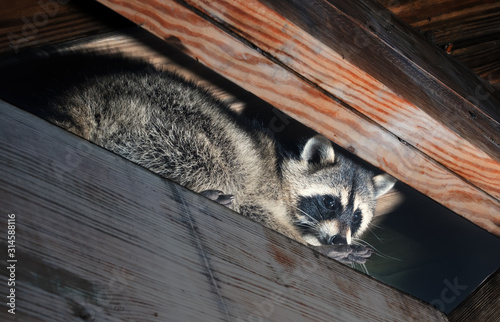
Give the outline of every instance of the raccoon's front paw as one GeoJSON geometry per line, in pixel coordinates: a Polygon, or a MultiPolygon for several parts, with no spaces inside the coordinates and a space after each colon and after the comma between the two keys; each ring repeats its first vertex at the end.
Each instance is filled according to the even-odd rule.
{"type": "Polygon", "coordinates": [[[314,248],[321,253],[345,264],[353,264],[351,263],[364,264],[368,260],[373,252],[372,248],[360,245],[325,245],[321,246],[317,246],[314,248]]]}
{"type": "Polygon", "coordinates": [[[207,190],[200,192],[201,195],[219,203],[220,204],[225,206],[231,209],[233,209],[233,205],[234,195],[229,195],[225,194],[221,191],[217,190],[207,190]]]}

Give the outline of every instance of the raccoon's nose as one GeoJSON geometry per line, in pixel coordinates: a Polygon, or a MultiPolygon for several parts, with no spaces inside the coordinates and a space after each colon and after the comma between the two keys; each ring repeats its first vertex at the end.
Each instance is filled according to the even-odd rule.
{"type": "Polygon", "coordinates": [[[342,244],[347,244],[347,242],[346,238],[340,235],[333,235],[335,236],[330,236],[322,237],[320,240],[321,243],[325,245],[342,244]]]}

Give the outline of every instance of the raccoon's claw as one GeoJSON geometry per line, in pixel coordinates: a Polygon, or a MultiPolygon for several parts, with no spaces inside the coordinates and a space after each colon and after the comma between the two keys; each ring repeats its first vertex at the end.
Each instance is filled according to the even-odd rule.
{"type": "Polygon", "coordinates": [[[345,264],[353,264],[351,263],[364,264],[368,260],[373,252],[373,249],[365,246],[359,245],[346,245],[329,245],[319,246],[315,247],[318,251],[327,256],[332,258],[345,264]]]}
{"type": "Polygon", "coordinates": [[[200,192],[200,194],[214,201],[231,209],[233,209],[233,205],[234,195],[227,195],[222,192],[223,191],[216,190],[207,190],[200,192]]]}

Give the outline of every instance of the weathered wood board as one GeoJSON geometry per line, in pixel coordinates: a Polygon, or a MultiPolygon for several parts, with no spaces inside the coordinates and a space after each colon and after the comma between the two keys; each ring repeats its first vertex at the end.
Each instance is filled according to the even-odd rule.
{"type": "Polygon", "coordinates": [[[453,311],[448,316],[450,321],[455,322],[482,321],[498,321],[500,318],[500,269],[491,276],[472,294],[453,311]]]}
{"type": "Polygon", "coordinates": [[[5,3],[0,11],[0,53],[17,52],[33,47],[75,39],[108,32],[133,24],[118,15],[110,15],[108,10],[93,1],[69,0],[18,0],[5,3]]]}
{"type": "MultiPolygon", "coordinates": [[[[258,1],[221,1],[213,2],[193,1],[179,3],[175,1],[116,1],[102,0],[101,2],[144,27],[161,38],[181,45],[187,53],[241,86],[277,107],[378,167],[390,173],[454,211],[493,233],[500,234],[500,208],[499,193],[500,167],[496,147],[487,148],[473,140],[469,142],[443,124],[449,117],[437,117],[424,113],[420,105],[415,105],[366,72],[345,60],[322,38],[300,23],[293,23],[258,1]]],[[[445,99],[443,95],[450,95],[467,105],[472,103],[455,93],[454,88],[461,85],[454,83],[453,88],[445,86],[439,90],[433,90],[425,94],[428,99],[438,94],[437,101],[445,99]]],[[[423,74],[428,76],[435,82],[438,76],[428,75],[430,62],[425,62],[423,74]]],[[[367,27],[363,27],[363,34],[376,37],[367,27]]],[[[411,93],[414,88],[408,84],[401,87],[411,93]]],[[[454,104],[451,100],[446,106],[453,109],[454,104]]],[[[339,10],[328,3],[329,10],[339,10]]],[[[421,63],[429,54],[416,60],[421,63]]],[[[470,127],[483,131],[477,124],[470,127]]],[[[492,129],[491,135],[498,135],[496,129],[492,129]]],[[[393,48],[384,43],[384,50],[393,48]]],[[[434,110],[440,111],[440,102],[434,110]]],[[[424,91],[428,84],[417,90],[424,91]]],[[[344,18],[351,16],[344,11],[344,18]]],[[[465,90],[472,85],[468,81],[465,90]]],[[[441,55],[437,63],[442,63],[441,55]]],[[[420,65],[412,63],[412,68],[420,65]]]]}
{"type": "Polygon", "coordinates": [[[500,31],[500,2],[495,0],[413,0],[409,1],[387,0],[378,0],[399,18],[417,29],[448,53],[452,55],[465,65],[498,89],[500,89],[500,47],[498,43],[498,35],[500,31]]]}
{"type": "MultiPolygon", "coordinates": [[[[437,1],[421,0],[402,1],[392,0],[377,0],[400,19],[417,29],[444,51],[445,50],[478,75],[485,79],[500,90],[500,73],[498,72],[500,64],[500,48],[497,44],[499,26],[500,2],[492,0],[441,0],[437,1]]],[[[124,26],[123,19],[117,19],[91,1],[81,0],[18,0],[0,10],[0,52],[18,51],[29,47],[73,39],[115,30],[124,26]]]]}
{"type": "MultiPolygon", "coordinates": [[[[234,7],[240,7],[242,3],[232,4],[232,1],[220,1],[206,5],[201,0],[199,6],[211,16],[217,16],[217,19],[229,23],[232,29],[237,29],[262,49],[308,79],[319,85],[333,95],[381,125],[397,136],[460,175],[466,178],[498,199],[500,198],[500,186],[496,180],[500,178],[500,164],[444,126],[416,106],[402,98],[398,92],[390,89],[379,81],[348,61],[333,49],[323,44],[321,40],[311,36],[312,30],[304,30],[262,6],[251,14],[254,24],[250,25],[244,20],[249,11],[240,12],[234,7]],[[497,173],[499,177],[491,178],[490,173],[497,173]],[[287,30],[279,31],[283,25],[287,30]],[[488,171],[484,171],[484,166],[489,167],[488,171]],[[459,156],[464,160],[457,160],[459,156]],[[273,19],[268,18],[274,15],[273,19]]],[[[257,2],[251,3],[245,2],[249,9],[255,8],[257,2]]],[[[341,51],[347,46],[339,45],[341,51]]]]}
{"type": "MultiPolygon", "coordinates": [[[[0,205],[2,211],[0,249],[2,266],[7,267],[7,223],[9,214],[15,214],[15,264],[15,320],[24,321],[46,320],[55,321],[85,320],[106,321],[130,320],[153,321],[214,321],[225,320],[252,321],[262,319],[280,321],[310,320],[315,321],[379,321],[408,320],[447,321],[446,317],[432,307],[313,251],[198,195],[159,177],[144,169],[3,102],[0,108],[0,205]]],[[[5,299],[10,291],[7,286],[8,273],[3,269],[0,274],[0,293],[5,299]]],[[[0,319],[5,320],[12,318],[5,307],[0,312],[0,319]]]]}

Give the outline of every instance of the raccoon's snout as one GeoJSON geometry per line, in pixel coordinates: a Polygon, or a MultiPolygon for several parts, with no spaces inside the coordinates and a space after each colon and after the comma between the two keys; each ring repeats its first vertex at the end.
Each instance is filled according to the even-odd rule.
{"type": "Polygon", "coordinates": [[[348,243],[346,238],[340,235],[336,235],[332,236],[327,236],[319,238],[320,243],[324,245],[331,245],[338,244],[336,245],[345,244],[347,245],[348,243]]]}

